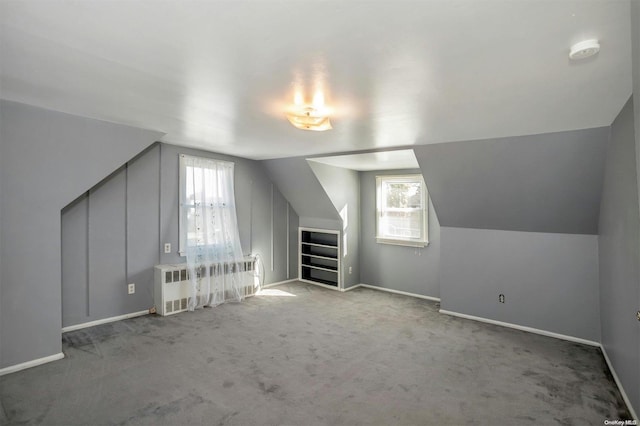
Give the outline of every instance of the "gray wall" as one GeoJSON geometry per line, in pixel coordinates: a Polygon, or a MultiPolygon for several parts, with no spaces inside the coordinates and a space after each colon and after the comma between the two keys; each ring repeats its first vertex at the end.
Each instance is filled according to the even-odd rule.
{"type": "Polygon", "coordinates": [[[441,308],[446,310],[549,331],[598,342],[600,337],[598,289],[598,247],[597,236],[486,230],[441,227],[441,308]],[[498,294],[505,294],[505,304],[498,302],[498,294]]]}
{"type": "Polygon", "coordinates": [[[298,229],[300,225],[298,215],[290,204],[288,205],[289,217],[289,271],[286,279],[298,279],[298,229]]]}
{"type": "MultiPolygon", "coordinates": [[[[635,130],[635,145],[637,162],[636,165],[636,173],[638,176],[638,198],[640,203],[640,2],[636,1],[631,1],[631,27],[632,45],[633,87],[634,116],[635,130]]],[[[634,406],[636,413],[640,413],[640,396],[631,401],[634,406]]],[[[640,395],[640,377],[636,376],[635,383],[631,382],[631,386],[635,386],[638,395],[640,395]]],[[[638,294],[637,308],[640,310],[640,288],[638,294]]],[[[638,337],[638,353],[640,353],[640,337],[638,337]]],[[[640,365],[640,359],[636,358],[635,361],[636,365],[640,365]]]]}
{"type": "MultiPolygon", "coordinates": [[[[1,170],[0,172],[0,322],[3,318],[2,311],[2,290],[3,286],[2,282],[3,258],[2,254],[4,251],[4,241],[2,228],[3,221],[2,219],[4,207],[3,197],[4,185],[1,170]]],[[[0,103],[0,168],[2,165],[1,159],[5,156],[4,151],[3,112],[2,103],[0,103]]],[[[3,349],[2,351],[2,328],[0,324],[0,369],[3,365],[2,358],[3,349]]],[[[0,420],[4,420],[4,410],[0,408],[0,420]]]]}
{"type": "Polygon", "coordinates": [[[636,410],[640,410],[640,324],[633,316],[640,307],[640,271],[639,267],[640,253],[640,217],[638,203],[638,188],[635,145],[633,106],[631,98],[612,124],[610,141],[607,153],[600,221],[599,252],[602,343],[627,394],[636,410]]]}
{"type": "MultiPolygon", "coordinates": [[[[235,190],[237,211],[241,242],[244,254],[259,254],[262,258],[266,270],[265,283],[279,282],[287,279],[286,262],[287,262],[286,237],[287,233],[286,222],[287,201],[280,192],[279,185],[271,180],[264,170],[262,162],[219,154],[162,144],[161,149],[161,190],[160,237],[162,243],[172,243],[173,254],[161,254],[161,264],[181,262],[185,261],[177,253],[179,241],[178,225],[178,185],[179,163],[178,157],[179,153],[215,158],[235,162],[235,190]],[[274,270],[270,270],[273,259],[274,270]],[[272,251],[272,235],[274,243],[272,251]]],[[[290,221],[298,221],[294,211],[290,211],[290,221]]],[[[289,249],[297,252],[297,245],[289,249]]]]}
{"type": "MultiPolygon", "coordinates": [[[[634,0],[631,4],[630,10],[631,28],[632,62],[633,94],[633,102],[636,107],[634,117],[635,129],[636,157],[637,161],[636,166],[637,170],[640,170],[640,1],[634,0]]],[[[638,190],[640,194],[640,173],[638,173],[638,190]]]]}
{"type": "Polygon", "coordinates": [[[276,185],[297,213],[301,226],[323,228],[341,230],[341,220],[333,204],[310,167],[305,157],[287,158],[261,161],[269,177],[276,185]]]}
{"type": "Polygon", "coordinates": [[[605,149],[608,136],[608,128],[593,129],[507,138],[416,146],[414,151],[427,183],[442,226],[472,228],[587,234],[597,234],[605,149]]]}
{"type": "MultiPolygon", "coordinates": [[[[3,197],[4,185],[1,170],[0,172],[0,322],[3,318],[2,311],[2,290],[3,286],[2,281],[3,259],[2,253],[4,252],[3,233],[2,228],[3,221],[2,219],[4,206],[3,197]]],[[[0,158],[1,160],[5,154],[4,153],[4,147],[3,116],[2,105],[0,102],[0,158]]],[[[2,358],[3,349],[2,351],[2,328],[0,325],[0,369],[3,365],[2,358]]],[[[0,420],[4,420],[4,410],[0,408],[0,420]]],[[[2,162],[0,159],[0,166],[2,166],[2,162]]]]}
{"type": "Polygon", "coordinates": [[[421,173],[420,170],[386,170],[384,171],[360,172],[361,233],[360,240],[360,277],[362,283],[402,291],[433,297],[440,297],[439,271],[440,253],[440,227],[437,215],[432,203],[430,201],[428,214],[429,230],[429,245],[423,248],[418,248],[376,243],[376,175],[393,174],[421,173]]]}
{"type": "Polygon", "coordinates": [[[360,283],[359,258],[360,214],[360,188],[359,175],[357,171],[336,167],[312,161],[308,161],[309,165],[339,214],[346,206],[347,218],[346,224],[342,219],[340,228],[342,232],[341,252],[343,256],[341,260],[343,288],[351,287],[360,283]],[[348,274],[351,267],[352,274],[348,274]]]}
{"type": "MultiPolygon", "coordinates": [[[[277,189],[266,177],[259,162],[158,143],[138,156],[64,209],[62,219],[63,327],[148,309],[153,305],[153,266],[160,263],[182,263],[186,260],[178,255],[178,194],[179,154],[182,153],[226,160],[235,162],[235,187],[238,221],[244,254],[259,253],[263,259],[267,284],[287,279],[287,241],[290,237],[287,226],[287,202],[277,189]],[[127,283],[136,283],[136,294],[127,295],[127,283]],[[172,243],[172,253],[164,254],[162,247],[164,243],[172,243]]],[[[289,211],[289,224],[298,222],[294,212],[289,211]]]]}
{"type": "Polygon", "coordinates": [[[42,109],[3,100],[0,104],[2,154],[0,158],[1,212],[0,232],[1,288],[0,334],[2,341],[0,368],[56,354],[61,352],[61,209],[162,136],[161,133],[103,122],[42,109]]]}
{"type": "Polygon", "coordinates": [[[156,144],[134,159],[65,208],[62,213],[62,327],[144,310],[153,306],[153,265],[158,263],[161,249],[159,238],[159,219],[160,197],[159,185],[160,169],[160,146],[156,144]],[[127,294],[127,283],[136,283],[136,293],[132,296],[127,294]]]}
{"type": "Polygon", "coordinates": [[[267,179],[271,180],[289,204],[289,271],[288,278],[293,279],[298,277],[298,227],[306,227],[337,230],[341,230],[342,223],[334,205],[320,183],[317,177],[304,157],[289,158],[259,161],[266,173],[267,179]]]}

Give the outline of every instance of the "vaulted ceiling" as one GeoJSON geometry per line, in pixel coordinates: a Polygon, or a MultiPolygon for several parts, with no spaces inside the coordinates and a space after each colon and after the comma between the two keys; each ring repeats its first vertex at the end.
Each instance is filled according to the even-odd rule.
{"type": "Polygon", "coordinates": [[[373,1],[119,1],[5,1],[0,1],[0,97],[73,114],[165,132],[162,141],[255,159],[275,158],[544,133],[609,126],[632,92],[629,1],[520,0],[373,1]],[[321,133],[301,131],[289,125],[282,112],[299,87],[310,97],[317,87],[323,88],[327,102],[334,110],[333,130],[321,133]],[[601,53],[582,62],[571,62],[567,55],[572,44],[589,37],[601,40],[601,53]]]}

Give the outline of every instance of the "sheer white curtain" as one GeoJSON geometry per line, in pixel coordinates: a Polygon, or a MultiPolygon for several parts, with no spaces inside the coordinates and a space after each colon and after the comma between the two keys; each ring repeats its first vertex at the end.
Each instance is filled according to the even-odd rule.
{"type": "Polygon", "coordinates": [[[181,219],[182,252],[186,255],[192,290],[189,302],[189,311],[200,307],[215,305],[229,301],[241,301],[244,295],[244,270],[243,254],[240,243],[236,212],[234,190],[234,163],[193,156],[181,155],[181,219]]]}

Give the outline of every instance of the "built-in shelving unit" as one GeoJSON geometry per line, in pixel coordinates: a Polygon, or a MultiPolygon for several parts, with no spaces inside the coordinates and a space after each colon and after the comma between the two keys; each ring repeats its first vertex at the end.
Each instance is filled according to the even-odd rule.
{"type": "Polygon", "coordinates": [[[299,232],[299,280],[321,285],[336,289],[340,288],[340,231],[300,227],[299,232]]]}

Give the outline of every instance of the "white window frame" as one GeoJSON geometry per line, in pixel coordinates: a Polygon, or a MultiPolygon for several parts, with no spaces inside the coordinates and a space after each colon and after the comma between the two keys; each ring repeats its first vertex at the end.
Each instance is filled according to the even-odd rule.
{"type": "Polygon", "coordinates": [[[428,208],[429,202],[428,193],[422,174],[406,174],[404,175],[380,175],[376,176],[376,239],[377,243],[408,246],[415,247],[424,247],[429,244],[428,235],[428,208]],[[399,183],[414,182],[420,183],[422,205],[420,209],[410,209],[413,210],[421,210],[421,226],[419,238],[405,238],[387,235],[381,235],[380,224],[380,220],[385,210],[382,205],[382,190],[384,182],[395,182],[399,183]]]}
{"type": "MultiPolygon", "coordinates": [[[[213,163],[221,163],[221,162],[234,164],[231,162],[208,157],[196,156],[191,156],[184,154],[179,154],[179,201],[178,199],[179,217],[178,227],[179,235],[179,255],[183,257],[186,256],[186,243],[187,237],[182,228],[184,211],[184,207],[186,203],[186,193],[185,189],[186,181],[186,167],[185,160],[188,158],[195,158],[209,160],[213,163]]],[[[232,204],[229,201],[227,205],[232,204]]]]}

